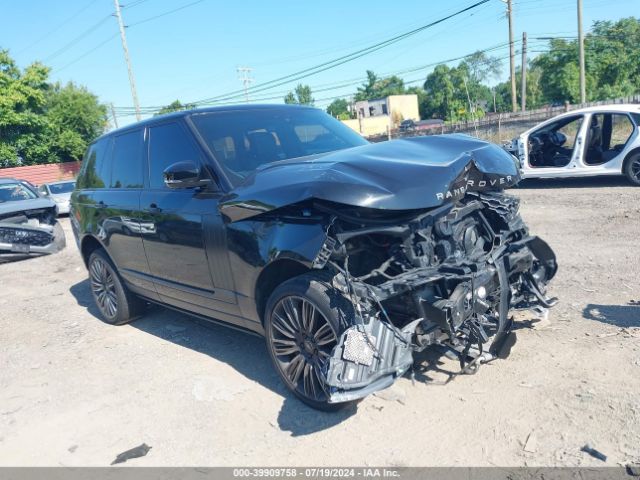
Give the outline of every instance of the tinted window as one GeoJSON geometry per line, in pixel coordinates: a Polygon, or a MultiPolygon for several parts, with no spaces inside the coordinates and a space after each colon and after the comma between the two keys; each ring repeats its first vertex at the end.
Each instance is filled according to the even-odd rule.
{"type": "Polygon", "coordinates": [[[638,113],[631,113],[631,115],[634,120],[636,124],[636,125],[640,126],[640,114],[638,113]]]}
{"type": "Polygon", "coordinates": [[[368,142],[347,126],[323,112],[312,108],[274,108],[263,109],[215,112],[192,115],[193,122],[209,147],[228,174],[230,181],[236,184],[262,165],[282,160],[323,153],[363,145],[368,142]]]}
{"type": "Polygon", "coordinates": [[[105,161],[111,144],[111,138],[103,138],[90,146],[85,155],[82,169],[77,180],[78,184],[78,188],[103,188],[109,184],[110,172],[109,163],[105,161]]]}
{"type": "Polygon", "coordinates": [[[197,165],[201,164],[201,157],[199,149],[192,138],[190,133],[177,123],[171,123],[150,128],[149,133],[149,170],[150,188],[166,188],[163,177],[163,171],[170,165],[177,162],[188,161],[195,163],[197,165]]]}
{"type": "Polygon", "coordinates": [[[114,142],[112,158],[111,188],[141,188],[143,183],[143,159],[142,155],[143,151],[143,130],[138,130],[114,137],[114,142]]]}

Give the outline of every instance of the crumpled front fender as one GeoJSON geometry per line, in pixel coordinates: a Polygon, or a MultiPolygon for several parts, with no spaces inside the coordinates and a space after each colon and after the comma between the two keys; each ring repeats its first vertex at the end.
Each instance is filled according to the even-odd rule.
{"type": "Polygon", "coordinates": [[[413,361],[410,328],[402,331],[373,317],[368,324],[361,324],[350,327],[340,336],[325,369],[325,382],[329,388],[329,403],[346,402],[362,398],[374,392],[388,387],[411,367],[413,361]]]}

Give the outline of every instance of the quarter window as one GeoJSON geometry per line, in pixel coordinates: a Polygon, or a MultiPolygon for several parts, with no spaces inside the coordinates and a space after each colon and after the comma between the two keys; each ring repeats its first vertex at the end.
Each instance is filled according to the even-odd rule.
{"type": "Polygon", "coordinates": [[[192,162],[198,165],[202,164],[200,151],[189,133],[179,123],[170,123],[150,128],[149,133],[149,156],[150,160],[149,171],[150,188],[166,188],[164,183],[163,172],[169,165],[178,162],[187,161],[192,162]]]}
{"type": "Polygon", "coordinates": [[[112,159],[112,170],[110,186],[113,188],[142,188],[143,180],[142,169],[143,161],[142,157],[143,149],[143,130],[136,130],[131,132],[120,135],[114,138],[114,145],[112,159]]]}

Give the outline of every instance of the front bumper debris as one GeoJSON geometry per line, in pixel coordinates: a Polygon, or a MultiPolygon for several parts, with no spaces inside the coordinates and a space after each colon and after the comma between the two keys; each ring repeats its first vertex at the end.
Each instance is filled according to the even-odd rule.
{"type": "Polygon", "coordinates": [[[0,222],[0,253],[37,254],[50,254],[58,252],[66,246],[66,240],[64,232],[60,224],[57,222],[53,225],[44,224],[34,225],[27,223],[18,224],[5,222],[0,222]]]}
{"type": "Polygon", "coordinates": [[[340,338],[327,365],[326,378],[326,383],[329,388],[329,403],[346,402],[362,398],[374,392],[388,387],[411,367],[413,362],[410,333],[401,331],[385,322],[372,318],[367,324],[353,326],[347,329],[340,338]]]}

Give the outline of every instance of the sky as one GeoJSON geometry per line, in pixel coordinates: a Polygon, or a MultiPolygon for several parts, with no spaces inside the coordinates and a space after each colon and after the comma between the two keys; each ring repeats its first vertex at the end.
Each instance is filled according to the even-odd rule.
{"type": "MultiPolygon", "coordinates": [[[[479,0],[405,0],[401,2],[346,0],[299,1],[281,0],[120,0],[131,60],[141,108],[158,107],[178,99],[184,103],[239,94],[228,102],[244,102],[237,66],[250,67],[254,86],[321,64],[425,25],[474,4],[479,0]]],[[[2,0],[2,28],[0,32],[0,49],[7,49],[22,69],[37,60],[52,68],[51,79],[64,83],[71,81],[85,86],[103,102],[115,105],[120,126],[136,120],[129,112],[133,104],[113,0],[68,0],[64,2],[49,0],[2,0]]],[[[503,0],[491,0],[473,9],[365,56],[303,79],[250,94],[250,101],[281,104],[283,96],[300,82],[311,86],[317,106],[326,107],[335,97],[352,94],[371,69],[380,76],[398,73],[411,85],[421,85],[435,64],[491,47],[489,54],[503,59],[503,75],[492,82],[506,79],[508,68],[508,27],[503,0]]],[[[577,35],[576,0],[514,0],[514,24],[516,41],[527,31],[530,55],[539,54],[548,42],[538,37],[577,35]]],[[[617,20],[622,17],[640,16],[640,0],[584,0],[583,24],[586,32],[596,20],[617,20]]]]}

